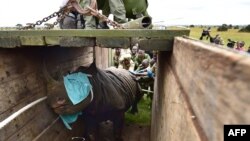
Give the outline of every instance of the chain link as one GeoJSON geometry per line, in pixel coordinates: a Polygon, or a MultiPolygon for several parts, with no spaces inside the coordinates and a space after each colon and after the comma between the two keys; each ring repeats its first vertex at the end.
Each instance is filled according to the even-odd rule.
{"type": "Polygon", "coordinates": [[[89,10],[88,13],[84,13],[87,12],[82,9],[77,1],[77,4],[75,0],[71,0],[72,3],[76,4],[77,5],[73,5],[70,3],[69,3],[58,11],[53,13],[50,15],[46,17],[45,17],[41,20],[39,20],[34,23],[27,23],[26,26],[17,28],[20,30],[25,30],[32,29],[36,28],[34,27],[40,25],[44,22],[46,27],[44,28],[49,29],[50,29],[54,27],[56,25],[62,20],[66,17],[65,16],[69,14],[72,7],[81,14],[86,15],[90,14],[91,15],[95,16],[101,20],[107,22],[107,24],[111,25],[115,29],[119,29],[123,28],[122,25],[118,24],[118,23],[107,18],[106,16],[99,13],[97,9],[94,9],[91,7],[90,6],[86,8],[89,10]],[[54,17],[58,17],[55,22],[52,23],[52,24],[45,23],[54,17]],[[76,6],[78,7],[73,7],[76,6]]]}
{"type": "Polygon", "coordinates": [[[89,9],[91,14],[94,16],[95,16],[102,21],[108,22],[106,23],[110,25],[115,29],[123,29],[123,26],[120,24],[116,22],[109,19],[104,15],[103,15],[96,10],[88,6],[87,8],[89,9]]]}
{"type": "Polygon", "coordinates": [[[63,19],[65,18],[65,15],[69,13],[69,11],[67,7],[64,7],[59,10],[60,11],[55,12],[48,16],[43,18],[42,20],[39,20],[34,23],[27,23],[26,26],[18,28],[21,30],[24,30],[31,29],[35,28],[35,26],[41,25],[41,24],[46,22],[55,17],[58,17],[56,21],[54,22],[52,23],[54,24],[46,24],[47,28],[46,26],[47,29],[53,28],[56,25],[63,19]]]}

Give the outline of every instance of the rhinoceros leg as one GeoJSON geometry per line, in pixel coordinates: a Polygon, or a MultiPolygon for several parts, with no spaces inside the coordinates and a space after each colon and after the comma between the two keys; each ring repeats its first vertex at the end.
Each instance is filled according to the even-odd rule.
{"type": "Polygon", "coordinates": [[[85,131],[84,136],[86,139],[86,141],[97,141],[96,138],[96,136],[98,125],[96,118],[93,116],[87,115],[83,118],[85,118],[84,122],[85,120],[84,126],[85,124],[85,131]]]}
{"type": "Polygon", "coordinates": [[[136,94],[135,99],[132,104],[132,109],[131,107],[130,113],[134,114],[137,113],[138,113],[138,109],[137,105],[143,96],[143,92],[141,91],[141,87],[138,82],[137,85],[138,89],[136,94]]]}
{"type": "Polygon", "coordinates": [[[122,136],[122,130],[124,125],[125,113],[123,112],[119,112],[117,116],[115,116],[116,118],[115,117],[113,121],[114,123],[114,127],[115,141],[123,141],[122,136]]]}
{"type": "Polygon", "coordinates": [[[102,121],[104,122],[99,123],[98,136],[98,140],[103,141],[115,141],[114,132],[114,125],[112,121],[110,120],[105,120],[107,121],[102,121]]]}

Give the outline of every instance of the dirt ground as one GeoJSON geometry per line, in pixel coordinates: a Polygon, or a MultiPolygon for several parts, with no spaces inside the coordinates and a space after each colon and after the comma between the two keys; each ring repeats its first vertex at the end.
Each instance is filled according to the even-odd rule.
{"type": "Polygon", "coordinates": [[[150,141],[150,126],[143,126],[132,124],[128,124],[130,125],[125,125],[122,136],[123,136],[123,141],[150,141]]]}

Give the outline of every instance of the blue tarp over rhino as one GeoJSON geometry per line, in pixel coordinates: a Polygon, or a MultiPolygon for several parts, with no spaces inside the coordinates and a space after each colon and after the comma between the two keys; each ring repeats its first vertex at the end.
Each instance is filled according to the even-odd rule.
{"type": "Polygon", "coordinates": [[[137,112],[137,104],[140,99],[142,95],[140,91],[140,87],[134,76],[124,69],[110,68],[104,70],[98,69],[94,62],[88,67],[84,67],[82,66],[72,73],[76,73],[81,72],[90,75],[89,81],[92,86],[93,90],[93,95],[89,94],[83,101],[78,104],[73,104],[70,100],[68,96],[63,82],[59,82],[52,88],[48,90],[48,100],[50,105],[56,113],[62,115],[69,114],[73,114],[78,112],[82,112],[85,120],[86,136],[88,140],[89,135],[95,134],[96,129],[99,123],[103,121],[110,120],[114,123],[114,130],[116,138],[121,138],[121,131],[123,124],[124,117],[124,113],[132,106],[131,112],[137,112]]]}

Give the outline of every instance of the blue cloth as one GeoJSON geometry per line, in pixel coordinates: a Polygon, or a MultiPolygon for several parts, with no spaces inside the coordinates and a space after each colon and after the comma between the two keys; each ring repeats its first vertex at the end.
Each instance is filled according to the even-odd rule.
{"type": "MultiPolygon", "coordinates": [[[[77,73],[73,73],[68,75],[64,77],[64,84],[67,94],[73,105],[75,105],[79,103],[85,99],[89,94],[90,93],[90,89],[92,89],[92,87],[86,74],[79,72],[77,73]]],[[[78,116],[82,114],[81,112],[76,112],[78,113],[65,115],[60,115],[60,117],[67,128],[71,130],[72,129],[69,124],[74,122],[77,120],[78,116]]]]}
{"type": "Polygon", "coordinates": [[[153,78],[154,77],[154,73],[152,71],[148,69],[147,71],[147,75],[149,78],[153,78]]]}
{"type": "Polygon", "coordinates": [[[149,69],[145,69],[147,70],[144,69],[143,70],[135,71],[128,71],[134,75],[142,73],[146,71],[147,71],[147,75],[149,78],[153,78],[154,77],[154,73],[149,69]]]}
{"type": "Polygon", "coordinates": [[[82,113],[83,112],[79,112],[75,114],[61,115],[60,116],[60,117],[62,120],[67,129],[72,130],[71,126],[68,124],[75,122],[77,119],[79,114],[80,116],[82,113]]]}
{"type": "Polygon", "coordinates": [[[64,77],[64,84],[68,95],[71,102],[75,105],[79,103],[86,98],[89,94],[92,87],[86,74],[80,72],[76,73],[70,74],[64,77]]]}

